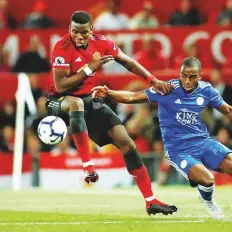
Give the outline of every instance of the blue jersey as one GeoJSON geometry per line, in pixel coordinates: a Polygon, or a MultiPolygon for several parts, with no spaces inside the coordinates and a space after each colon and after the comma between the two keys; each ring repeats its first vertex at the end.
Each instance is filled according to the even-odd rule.
{"type": "Polygon", "coordinates": [[[158,110],[158,114],[165,150],[185,151],[191,149],[196,149],[209,137],[209,133],[206,127],[202,122],[200,116],[201,112],[205,107],[210,106],[216,108],[220,107],[223,103],[223,99],[215,88],[209,83],[201,81],[198,82],[198,86],[193,92],[189,93],[185,92],[181,84],[179,79],[169,81],[174,87],[174,89],[169,95],[163,96],[157,93],[151,88],[144,90],[150,102],[159,102],[158,110]]]}

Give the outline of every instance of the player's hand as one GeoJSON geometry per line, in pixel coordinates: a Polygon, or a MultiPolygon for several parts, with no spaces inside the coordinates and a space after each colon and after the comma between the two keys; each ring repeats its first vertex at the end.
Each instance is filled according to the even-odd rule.
{"type": "Polygon", "coordinates": [[[112,55],[105,55],[101,57],[100,57],[97,59],[93,59],[89,64],[89,68],[94,72],[95,72],[105,64],[115,59],[114,58],[112,55]]]}
{"type": "Polygon", "coordinates": [[[162,95],[165,95],[169,93],[173,90],[173,86],[167,82],[159,80],[158,81],[155,77],[154,79],[152,79],[151,83],[154,90],[158,93],[162,95]]]}
{"type": "Polygon", "coordinates": [[[92,98],[105,98],[107,96],[109,88],[108,90],[108,88],[105,84],[104,86],[97,86],[95,87],[91,90],[92,94],[92,98]]]}

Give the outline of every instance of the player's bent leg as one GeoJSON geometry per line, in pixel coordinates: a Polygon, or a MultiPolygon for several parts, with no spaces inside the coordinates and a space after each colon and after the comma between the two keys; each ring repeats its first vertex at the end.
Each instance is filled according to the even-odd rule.
{"type": "Polygon", "coordinates": [[[118,125],[111,129],[109,133],[113,141],[114,145],[122,151],[126,166],[128,171],[133,177],[145,200],[146,204],[146,210],[149,215],[153,214],[160,213],[167,215],[177,211],[176,206],[172,205],[168,205],[157,200],[153,194],[152,189],[150,178],[141,158],[138,154],[136,150],[136,146],[133,140],[129,136],[124,126],[118,125]]]}
{"type": "Polygon", "coordinates": [[[85,170],[86,174],[85,180],[87,183],[94,182],[98,181],[99,176],[98,175],[95,171],[94,169],[94,165],[90,158],[89,145],[89,140],[87,128],[84,116],[84,103],[82,99],[77,97],[67,96],[66,96],[61,105],[62,110],[69,113],[70,119],[70,123],[72,136],[76,146],[78,150],[78,155],[80,155],[82,161],[84,172],[85,170]]]}
{"type": "Polygon", "coordinates": [[[225,157],[223,161],[220,164],[218,168],[219,170],[220,171],[227,174],[232,176],[232,153],[228,153],[225,157]]]}
{"type": "Polygon", "coordinates": [[[215,182],[213,174],[206,168],[200,164],[196,164],[191,167],[189,171],[189,180],[195,182],[193,183],[198,183],[198,190],[200,194],[200,199],[203,204],[212,218],[216,219],[220,219],[224,218],[224,214],[220,208],[217,204],[213,197],[215,186],[215,182]]]}
{"type": "Polygon", "coordinates": [[[166,151],[166,156],[168,159],[171,165],[177,169],[182,175],[188,179],[192,187],[194,187],[198,186],[198,189],[200,194],[200,198],[202,202],[208,211],[211,216],[211,217],[216,218],[218,219],[223,217],[224,216],[221,210],[217,205],[213,198],[214,188],[214,177],[210,171],[205,167],[203,165],[198,154],[199,152],[197,154],[193,153],[193,155],[189,155],[189,153],[181,152],[166,151]]]}

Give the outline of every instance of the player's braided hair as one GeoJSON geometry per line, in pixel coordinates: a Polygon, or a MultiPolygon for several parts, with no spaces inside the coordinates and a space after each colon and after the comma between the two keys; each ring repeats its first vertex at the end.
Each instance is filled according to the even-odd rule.
{"type": "Polygon", "coordinates": [[[91,16],[88,12],[84,11],[77,11],[73,13],[71,17],[71,23],[73,20],[73,22],[81,24],[85,24],[90,22],[91,24],[92,20],[91,16]]]}
{"type": "Polygon", "coordinates": [[[181,67],[184,66],[188,67],[192,67],[196,68],[195,67],[199,69],[200,72],[202,70],[202,66],[200,61],[195,57],[189,57],[185,58],[182,62],[181,67]]]}

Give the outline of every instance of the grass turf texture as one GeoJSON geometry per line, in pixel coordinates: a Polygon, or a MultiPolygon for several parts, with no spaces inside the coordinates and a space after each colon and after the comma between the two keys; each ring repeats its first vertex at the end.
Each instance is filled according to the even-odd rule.
{"type": "Polygon", "coordinates": [[[232,230],[232,187],[221,187],[216,188],[216,200],[223,210],[225,214],[225,220],[218,221],[209,218],[208,213],[198,199],[198,191],[189,187],[155,187],[157,197],[161,200],[174,204],[178,207],[178,212],[173,215],[165,216],[159,215],[148,217],[145,212],[145,205],[137,189],[119,189],[102,191],[98,190],[88,189],[70,193],[66,193],[57,191],[52,192],[37,190],[29,190],[16,193],[8,191],[0,191],[0,232],[19,232],[33,231],[40,232],[48,232],[73,231],[78,232],[97,231],[118,232],[131,231],[135,232],[140,231],[153,231],[157,232],[162,231],[180,232],[184,231],[188,232],[195,231],[213,232],[212,231],[226,232],[232,230]]]}

